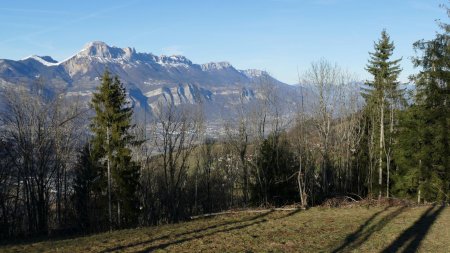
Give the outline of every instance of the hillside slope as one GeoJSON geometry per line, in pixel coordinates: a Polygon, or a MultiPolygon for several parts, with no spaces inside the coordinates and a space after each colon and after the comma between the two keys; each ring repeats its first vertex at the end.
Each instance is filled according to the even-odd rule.
{"type": "Polygon", "coordinates": [[[395,206],[397,207],[376,207],[370,208],[358,207],[343,209],[329,209],[313,208],[306,211],[272,211],[257,213],[242,213],[204,218],[182,223],[155,227],[116,231],[79,238],[1,246],[1,252],[173,252],[347,252],[351,251],[364,252],[393,252],[401,250],[408,252],[450,252],[450,208],[428,206],[414,207],[395,206]]]}

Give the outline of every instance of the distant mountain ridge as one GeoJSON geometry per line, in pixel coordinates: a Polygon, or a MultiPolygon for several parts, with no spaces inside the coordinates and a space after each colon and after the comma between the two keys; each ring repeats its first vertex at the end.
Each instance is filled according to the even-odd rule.
{"type": "Polygon", "coordinates": [[[239,102],[242,95],[248,101],[260,99],[262,95],[257,91],[262,79],[273,84],[284,94],[290,94],[297,88],[278,81],[263,70],[239,70],[235,68],[228,62],[212,62],[204,64],[195,64],[185,57],[180,55],[166,56],[159,56],[149,53],[141,53],[130,47],[120,48],[108,45],[100,41],[89,42],[80,52],[59,63],[49,56],[40,56],[34,55],[18,61],[4,59],[0,61],[0,87],[5,87],[11,85],[29,85],[38,79],[43,80],[49,92],[62,93],[69,97],[80,97],[86,101],[90,101],[90,96],[99,84],[99,79],[104,70],[108,69],[114,74],[118,75],[129,92],[131,102],[136,109],[144,109],[151,114],[158,101],[177,104],[193,104],[203,100],[207,118],[212,119],[220,117],[228,117],[233,114],[233,105],[239,102]]]}

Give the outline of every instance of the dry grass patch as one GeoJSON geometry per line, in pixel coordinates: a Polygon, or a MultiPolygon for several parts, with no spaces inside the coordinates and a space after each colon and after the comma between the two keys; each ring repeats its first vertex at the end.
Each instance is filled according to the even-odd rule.
{"type": "Polygon", "coordinates": [[[358,207],[349,208],[313,208],[308,210],[276,211],[257,213],[243,213],[222,215],[176,224],[145,228],[124,230],[71,239],[45,241],[25,244],[5,245],[0,247],[0,252],[163,252],[325,252],[372,252],[404,250],[417,250],[421,252],[450,252],[450,208],[425,206],[419,207],[398,206],[388,207],[358,207]]]}

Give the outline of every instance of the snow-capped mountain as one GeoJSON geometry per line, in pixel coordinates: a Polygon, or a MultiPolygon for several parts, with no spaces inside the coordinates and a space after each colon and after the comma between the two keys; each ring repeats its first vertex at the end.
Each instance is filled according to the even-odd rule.
{"type": "MultiPolygon", "coordinates": [[[[141,53],[130,47],[124,48],[112,47],[103,42],[96,41],[87,44],[81,51],[66,60],[58,62],[48,56],[40,56],[34,55],[18,61],[10,60],[0,60],[0,87],[11,85],[29,85],[39,80],[45,84],[48,90],[56,94],[62,93],[68,97],[82,98],[85,102],[89,101],[92,93],[100,83],[99,79],[106,68],[114,74],[119,76],[127,89],[134,107],[138,110],[143,109],[151,114],[158,102],[162,100],[168,103],[183,104],[203,103],[208,120],[220,117],[228,117],[233,115],[233,106],[237,104],[243,96],[247,102],[260,98],[259,93],[259,86],[262,79],[272,82],[284,94],[292,94],[295,87],[285,84],[271,77],[267,72],[259,70],[237,70],[229,62],[212,62],[204,64],[195,64],[185,57],[180,55],[168,56],[157,56],[150,53],[141,53]]],[[[286,106],[293,101],[285,97],[286,106]]]]}

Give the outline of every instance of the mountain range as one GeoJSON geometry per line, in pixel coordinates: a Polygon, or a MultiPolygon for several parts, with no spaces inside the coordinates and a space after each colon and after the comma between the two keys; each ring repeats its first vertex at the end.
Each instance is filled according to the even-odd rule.
{"type": "Polygon", "coordinates": [[[288,107],[295,101],[288,98],[300,88],[276,80],[265,71],[252,69],[246,70],[238,70],[227,62],[212,62],[204,64],[195,64],[185,57],[180,55],[166,56],[159,56],[149,53],[141,53],[130,47],[122,48],[110,46],[103,42],[96,41],[89,43],[79,52],[65,60],[59,62],[48,56],[40,56],[34,55],[18,61],[5,59],[0,60],[0,88],[18,85],[30,85],[40,79],[44,83],[46,91],[50,94],[64,94],[67,98],[81,98],[86,106],[100,82],[100,78],[105,69],[119,76],[129,94],[130,102],[135,109],[152,114],[158,101],[177,104],[193,104],[201,102],[204,106],[206,118],[210,120],[230,117],[234,115],[235,106],[244,98],[245,104],[264,98],[264,94],[260,90],[262,83],[271,83],[278,91],[283,98],[284,107],[288,107]]]}

